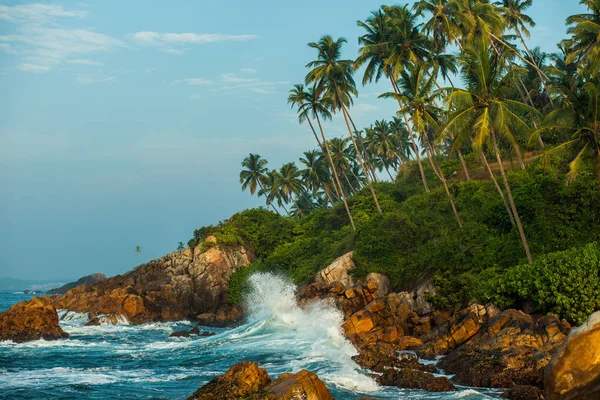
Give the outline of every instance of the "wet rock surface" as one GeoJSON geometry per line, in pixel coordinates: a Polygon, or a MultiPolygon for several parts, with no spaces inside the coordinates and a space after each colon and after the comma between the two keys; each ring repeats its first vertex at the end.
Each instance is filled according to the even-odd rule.
{"type": "Polygon", "coordinates": [[[88,313],[93,317],[97,315],[113,316],[116,321],[123,316],[129,323],[136,324],[153,321],[172,321],[184,319],[193,319],[200,314],[214,314],[213,324],[223,326],[240,319],[239,310],[234,311],[225,305],[227,296],[229,279],[233,272],[250,264],[256,257],[250,249],[239,245],[223,249],[215,244],[203,252],[200,246],[193,250],[177,251],[138,267],[132,271],[91,285],[85,284],[70,290],[64,295],[54,297],[53,302],[56,308],[88,313]]]}
{"type": "Polygon", "coordinates": [[[59,325],[59,321],[57,311],[48,297],[36,297],[27,301],[23,301],[14,305],[8,310],[0,314],[0,340],[11,340],[15,342],[23,342],[40,339],[53,340],[66,338],[70,335],[63,331],[59,325]]]}
{"type": "Polygon", "coordinates": [[[266,370],[259,367],[256,363],[248,362],[239,362],[233,366],[224,374],[214,379],[196,391],[188,400],[236,400],[240,399],[253,400],[333,400],[329,391],[323,382],[319,379],[317,375],[307,370],[303,370],[295,374],[287,373],[272,381],[266,370]]]}

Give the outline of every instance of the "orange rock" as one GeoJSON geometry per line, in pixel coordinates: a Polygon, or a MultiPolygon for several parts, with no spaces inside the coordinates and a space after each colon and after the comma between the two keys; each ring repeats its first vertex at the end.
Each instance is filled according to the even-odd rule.
{"type": "Polygon", "coordinates": [[[398,348],[401,350],[411,349],[419,347],[423,345],[423,341],[420,339],[410,336],[405,336],[399,339],[398,348]]]}
{"type": "Polygon", "coordinates": [[[302,370],[296,374],[285,374],[269,385],[266,389],[267,394],[264,399],[275,400],[334,400],[324,383],[320,380],[316,374],[306,370],[302,370]]]}
{"type": "Polygon", "coordinates": [[[22,342],[40,339],[51,340],[65,338],[70,335],[63,331],[59,325],[58,315],[56,310],[48,297],[35,297],[27,301],[23,301],[14,305],[8,310],[0,314],[0,340],[11,340],[15,342],[22,342]]]}
{"type": "Polygon", "coordinates": [[[265,369],[261,369],[256,363],[248,362],[239,362],[233,366],[224,374],[214,379],[196,391],[188,400],[235,400],[255,394],[264,389],[271,381],[271,379],[265,369]]]}

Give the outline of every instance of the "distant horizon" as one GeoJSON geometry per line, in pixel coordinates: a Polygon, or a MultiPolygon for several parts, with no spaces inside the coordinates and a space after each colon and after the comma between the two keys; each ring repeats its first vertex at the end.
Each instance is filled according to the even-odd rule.
{"type": "MultiPolygon", "coordinates": [[[[260,9],[245,1],[204,4],[190,0],[169,4],[93,0],[62,5],[9,0],[0,5],[0,83],[4,90],[0,102],[0,252],[0,275],[26,280],[32,276],[48,282],[55,275],[72,277],[68,282],[96,272],[112,276],[125,273],[136,266],[175,250],[179,241],[187,244],[195,229],[225,219],[236,212],[263,205],[263,200],[241,191],[238,179],[241,160],[251,152],[263,155],[272,169],[299,158],[303,151],[317,147],[307,126],[298,125],[297,117],[286,102],[288,89],[302,82],[307,71],[304,65],[316,57],[307,44],[327,34],[349,40],[342,53],[348,58],[356,57],[361,30],[355,21],[364,20],[383,3],[396,5],[400,2],[363,1],[350,3],[339,0],[324,3],[314,0],[297,5],[267,0],[260,9]],[[214,17],[229,14],[227,19],[214,17]]],[[[527,12],[537,22],[528,45],[551,53],[566,33],[565,18],[584,9],[577,0],[536,0],[527,12]]],[[[380,85],[359,86],[359,95],[351,112],[359,127],[370,125],[377,119],[393,117],[397,108],[393,101],[376,98],[386,90],[380,85]]],[[[328,137],[347,135],[342,121],[337,117],[325,126],[328,137]]]]}

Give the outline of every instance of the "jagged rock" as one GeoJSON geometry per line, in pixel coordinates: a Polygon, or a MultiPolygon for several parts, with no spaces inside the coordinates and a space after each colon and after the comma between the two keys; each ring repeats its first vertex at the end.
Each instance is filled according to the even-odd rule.
{"type": "Polygon", "coordinates": [[[388,294],[391,287],[391,283],[388,277],[382,274],[376,273],[369,273],[365,279],[365,285],[368,290],[376,295],[376,297],[382,297],[388,294]]]}
{"type": "Polygon", "coordinates": [[[545,391],[547,400],[590,400],[600,398],[600,310],[590,316],[581,326],[572,330],[562,346],[558,348],[554,354],[545,374],[545,391]]]}
{"type": "Polygon", "coordinates": [[[48,297],[36,297],[27,301],[23,301],[14,305],[8,310],[0,314],[0,340],[11,340],[15,342],[22,342],[40,339],[53,340],[69,337],[69,334],[63,331],[59,324],[58,313],[48,297]]]}
{"type": "Polygon", "coordinates": [[[432,296],[436,294],[435,286],[430,279],[422,284],[413,291],[412,295],[414,299],[414,306],[410,309],[415,312],[419,315],[424,315],[428,314],[432,312],[432,308],[431,304],[427,300],[427,296],[432,296]]]}
{"type": "Polygon", "coordinates": [[[132,325],[152,321],[171,321],[192,318],[203,313],[213,313],[215,323],[221,325],[229,323],[231,319],[240,317],[239,313],[222,308],[227,298],[229,278],[235,271],[248,265],[256,259],[254,253],[244,246],[238,245],[224,249],[215,244],[202,253],[200,245],[193,251],[188,249],[171,253],[161,258],[142,265],[127,273],[91,285],[85,284],[69,290],[66,294],[52,298],[57,308],[100,315],[124,316],[132,325]]]}
{"type": "Polygon", "coordinates": [[[352,258],[354,252],[349,252],[339,257],[328,266],[315,275],[315,282],[322,288],[326,288],[331,283],[335,281],[340,281],[347,287],[351,287],[353,284],[353,279],[347,272],[354,267],[354,262],[352,258]]]}
{"type": "Polygon", "coordinates": [[[534,386],[522,385],[517,385],[503,393],[501,397],[511,400],[544,400],[543,391],[539,388],[534,386]]]}
{"type": "MultiPolygon", "coordinates": [[[[554,316],[546,316],[536,319],[520,311],[514,310],[506,310],[489,321],[479,323],[477,328],[469,329],[469,333],[475,332],[463,345],[446,356],[438,363],[438,367],[454,375],[452,380],[457,383],[469,386],[503,388],[510,388],[516,385],[527,385],[541,387],[544,367],[549,363],[551,351],[561,344],[569,329],[554,316]]],[[[473,322],[473,315],[479,313],[480,319],[482,307],[472,307],[468,315],[473,322]]],[[[465,316],[459,323],[464,327],[465,316]]],[[[461,339],[470,335],[460,334],[461,339]]]]}
{"type": "Polygon", "coordinates": [[[206,326],[221,327],[230,326],[241,321],[244,316],[244,312],[241,305],[232,305],[224,304],[214,313],[203,313],[196,316],[196,319],[199,325],[206,326]]]}
{"type": "Polygon", "coordinates": [[[92,285],[92,284],[106,280],[107,278],[105,274],[95,273],[90,275],[82,277],[75,282],[72,282],[64,285],[59,288],[52,289],[47,292],[47,294],[53,295],[57,294],[61,295],[74,288],[81,285],[85,284],[92,285]]]}
{"type": "Polygon", "coordinates": [[[169,336],[172,337],[189,337],[193,335],[200,335],[200,328],[197,326],[189,330],[184,330],[172,332],[169,336]]]}
{"type": "Polygon", "coordinates": [[[383,374],[376,379],[380,385],[389,386],[395,386],[401,388],[426,390],[432,392],[456,391],[456,389],[452,383],[445,377],[436,377],[430,373],[405,368],[400,370],[392,369],[385,370],[383,374]]]}
{"type": "Polygon", "coordinates": [[[333,400],[327,388],[317,375],[305,369],[295,374],[285,373],[273,382],[265,370],[260,368],[256,363],[248,362],[239,362],[232,367],[224,374],[214,379],[196,391],[188,400],[237,400],[241,399],[252,400],[333,400]]]}

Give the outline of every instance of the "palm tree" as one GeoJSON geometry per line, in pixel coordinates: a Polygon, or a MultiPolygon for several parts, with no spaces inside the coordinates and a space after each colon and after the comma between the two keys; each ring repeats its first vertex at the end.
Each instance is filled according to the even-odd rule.
{"type": "Polygon", "coordinates": [[[353,103],[352,95],[356,96],[357,92],[352,74],[353,60],[341,60],[341,49],[346,40],[342,38],[334,40],[331,36],[327,35],[321,38],[318,43],[309,43],[309,47],[316,49],[318,52],[317,60],[308,63],[307,67],[312,69],[306,76],[307,83],[312,83],[316,85],[316,90],[329,100],[334,111],[341,111],[354,146],[361,168],[362,168],[376,205],[377,210],[381,215],[382,211],[374,189],[352,129],[350,126],[349,116],[347,108],[353,103]]]}
{"type": "MultiPolygon", "coordinates": [[[[363,79],[363,85],[373,81],[378,82],[383,75],[389,78],[395,93],[399,95],[400,91],[396,84],[396,74],[411,62],[421,61],[426,57],[431,46],[426,36],[420,33],[417,28],[415,16],[405,7],[392,6],[394,7],[383,6],[379,12],[375,12],[364,22],[358,21],[358,25],[366,29],[367,33],[359,38],[359,56],[355,62],[353,69],[357,69],[368,62],[363,79]]],[[[419,168],[424,188],[428,193],[429,189],[417,145],[405,114],[403,114],[405,125],[408,129],[414,152],[419,168]]],[[[400,102],[398,107],[402,108],[400,102]]]]}
{"type": "MultiPolygon", "coordinates": [[[[242,162],[242,167],[246,168],[240,172],[240,183],[242,183],[242,191],[245,191],[248,187],[252,196],[257,191],[257,187],[261,189],[258,193],[259,197],[264,188],[262,182],[266,179],[264,174],[268,171],[267,167],[268,161],[257,154],[250,153],[242,162]]],[[[267,197],[267,204],[271,206],[279,216],[281,214],[270,201],[269,197],[267,197]]]]}
{"type": "Polygon", "coordinates": [[[348,174],[352,167],[353,162],[354,153],[348,145],[349,138],[332,138],[328,144],[331,151],[332,162],[334,163],[336,169],[345,180],[346,192],[343,186],[342,189],[343,192],[347,193],[349,188],[350,193],[358,191],[351,183],[350,179],[348,178],[348,174]]]}
{"type": "Polygon", "coordinates": [[[589,13],[573,15],[567,18],[567,23],[571,26],[567,32],[574,36],[568,42],[571,49],[570,57],[570,61],[574,60],[582,62],[583,65],[594,71],[598,71],[600,64],[600,0],[580,0],[580,3],[588,7],[590,11],[589,13]]]}
{"type": "Polygon", "coordinates": [[[177,251],[181,251],[185,249],[185,247],[183,243],[184,242],[178,242],[177,251]]]}
{"type": "Polygon", "coordinates": [[[305,169],[300,170],[300,174],[304,183],[304,186],[314,194],[319,191],[322,186],[331,204],[335,204],[327,184],[330,180],[325,166],[322,161],[321,153],[316,150],[311,150],[303,153],[305,155],[299,159],[301,163],[305,165],[305,169]]]}
{"type": "Polygon", "coordinates": [[[141,246],[136,246],[135,249],[136,254],[140,255],[142,251],[141,248],[141,246]]]}
{"type": "Polygon", "coordinates": [[[555,87],[562,92],[563,100],[560,105],[546,116],[542,128],[533,134],[537,135],[546,130],[557,130],[565,133],[570,137],[568,141],[547,152],[547,154],[568,151],[571,159],[567,176],[569,181],[574,180],[587,163],[592,165],[596,178],[600,181],[600,77],[596,77],[587,82],[582,82],[573,90],[566,86],[555,87]]]}
{"type": "Polygon", "coordinates": [[[321,122],[321,117],[325,120],[331,119],[330,106],[330,102],[324,98],[315,90],[314,86],[304,92],[303,85],[296,85],[290,92],[287,102],[297,106],[299,114],[299,120],[301,124],[303,120],[307,120],[316,139],[323,152],[327,154],[328,161],[331,168],[334,179],[333,185],[334,189],[337,193],[338,197],[342,199],[353,230],[355,230],[354,222],[346,198],[341,189],[340,178],[332,160],[321,122]],[[311,122],[311,117],[316,120],[320,131],[322,143],[318,138],[311,122]]]}
{"type": "Polygon", "coordinates": [[[283,164],[276,176],[277,180],[276,183],[276,187],[284,201],[290,201],[294,203],[301,214],[303,214],[297,203],[296,198],[304,194],[306,190],[300,177],[299,171],[294,162],[293,162],[283,164]]]}
{"type": "Polygon", "coordinates": [[[263,195],[267,198],[267,203],[272,205],[273,201],[276,200],[279,207],[283,208],[288,216],[291,215],[285,206],[285,202],[288,200],[283,197],[281,192],[279,189],[280,182],[279,173],[275,170],[271,170],[266,173],[262,182],[262,187],[258,194],[259,196],[263,195]]]}
{"type": "Polygon", "coordinates": [[[430,14],[431,18],[426,21],[422,28],[424,32],[432,37],[435,52],[445,51],[448,44],[456,44],[462,51],[462,45],[459,39],[462,33],[462,27],[470,25],[467,15],[461,12],[458,2],[450,0],[421,0],[414,3],[414,9],[418,15],[430,14]]]}
{"type": "Polygon", "coordinates": [[[429,67],[425,64],[420,64],[405,68],[400,74],[400,78],[398,82],[402,94],[398,94],[394,92],[382,94],[380,97],[395,97],[403,107],[399,112],[403,114],[410,114],[413,128],[417,131],[424,145],[432,169],[443,185],[450,203],[458,225],[462,228],[462,224],[445,178],[435,159],[434,149],[429,138],[428,128],[435,129],[439,127],[438,122],[438,114],[440,110],[434,106],[434,98],[432,94],[433,87],[435,83],[435,77],[427,71],[429,67]]]}
{"type": "Polygon", "coordinates": [[[527,133],[532,129],[524,120],[523,115],[528,114],[538,115],[535,109],[523,103],[505,98],[506,87],[512,84],[513,78],[503,67],[503,63],[485,43],[481,42],[476,44],[471,48],[466,48],[460,59],[462,66],[462,75],[466,85],[466,89],[455,89],[448,99],[449,106],[455,109],[441,133],[447,136],[453,132],[457,137],[457,144],[463,141],[466,136],[473,134],[472,141],[474,151],[479,153],[485,145],[491,146],[495,154],[514,219],[529,263],[533,261],[503,165],[498,143],[500,137],[505,139],[514,146],[517,146],[516,133],[527,133]]]}

